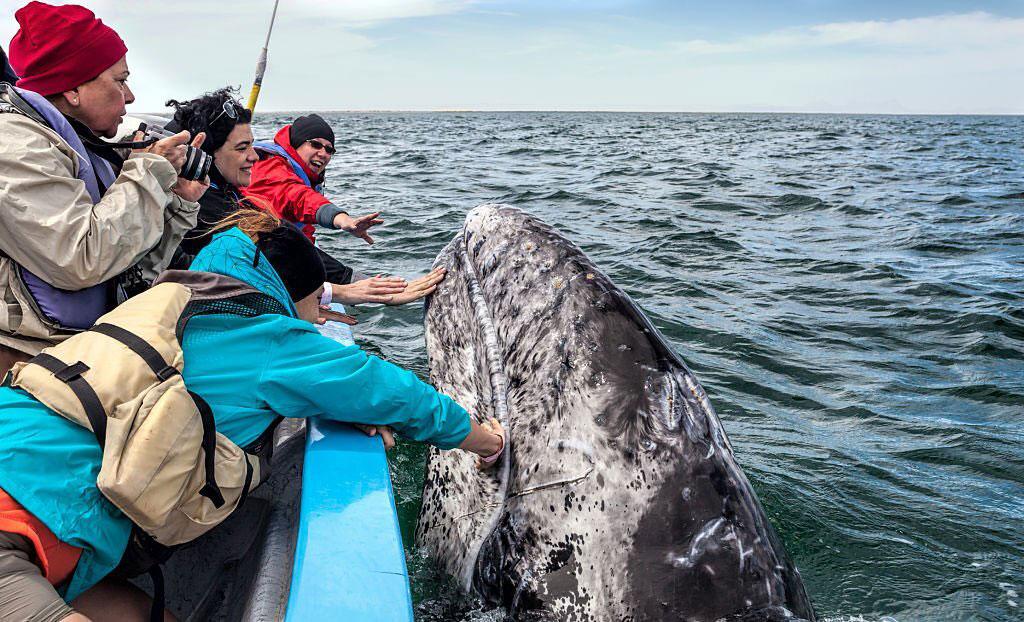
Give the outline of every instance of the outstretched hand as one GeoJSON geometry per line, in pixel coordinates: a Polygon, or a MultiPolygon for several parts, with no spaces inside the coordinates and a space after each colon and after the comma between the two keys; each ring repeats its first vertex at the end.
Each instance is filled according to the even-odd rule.
{"type": "Polygon", "coordinates": [[[354,218],[345,213],[341,213],[336,216],[334,220],[335,227],[346,231],[354,236],[362,238],[369,244],[373,244],[373,239],[368,232],[370,228],[376,225],[382,224],[384,221],[379,219],[381,212],[377,212],[354,218]]]}
{"type": "Polygon", "coordinates": [[[378,275],[371,278],[361,280],[345,285],[332,285],[332,298],[334,302],[351,305],[366,303],[384,303],[391,304],[392,298],[405,290],[409,284],[406,280],[400,277],[378,275]]]}
{"type": "Polygon", "coordinates": [[[410,282],[402,292],[393,296],[386,304],[394,306],[413,302],[433,293],[436,289],[438,284],[445,278],[446,272],[445,268],[438,268],[433,270],[429,273],[410,282]]]}

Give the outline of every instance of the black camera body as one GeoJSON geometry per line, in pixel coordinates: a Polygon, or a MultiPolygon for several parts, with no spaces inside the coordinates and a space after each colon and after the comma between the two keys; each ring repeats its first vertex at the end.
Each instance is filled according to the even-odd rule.
{"type": "Polygon", "coordinates": [[[201,180],[206,178],[213,163],[213,157],[200,149],[188,145],[186,148],[186,160],[179,174],[180,177],[190,180],[201,180]]]}
{"type": "MultiPolygon", "coordinates": [[[[178,177],[194,181],[206,178],[213,163],[213,157],[202,150],[191,145],[186,145],[186,158],[178,177]]],[[[142,123],[139,128],[145,135],[145,142],[149,144],[173,135],[167,130],[142,123]]]]}

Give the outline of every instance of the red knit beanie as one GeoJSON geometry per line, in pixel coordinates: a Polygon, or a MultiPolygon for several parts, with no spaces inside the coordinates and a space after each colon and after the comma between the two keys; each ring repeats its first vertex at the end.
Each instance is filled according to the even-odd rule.
{"type": "Polygon", "coordinates": [[[16,86],[47,96],[70,90],[93,79],[120,60],[127,53],[127,47],[115,31],[96,18],[92,11],[77,5],[54,6],[34,1],[16,11],[15,17],[21,27],[9,45],[9,61],[14,69],[21,77],[16,86]]]}

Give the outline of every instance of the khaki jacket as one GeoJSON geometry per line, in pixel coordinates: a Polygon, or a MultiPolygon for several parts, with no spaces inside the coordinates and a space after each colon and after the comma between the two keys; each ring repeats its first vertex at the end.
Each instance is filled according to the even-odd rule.
{"type": "Polygon", "coordinates": [[[80,157],[56,132],[7,106],[0,106],[0,248],[7,257],[0,256],[0,344],[34,355],[46,347],[61,342],[74,332],[61,328],[43,316],[25,288],[14,261],[58,288],[74,291],[102,283],[137,265],[149,282],[168,266],[182,237],[195,226],[199,206],[171,193],[177,177],[172,165],[162,156],[145,153],[133,153],[125,162],[121,172],[99,202],[94,205],[83,182],[77,178],[80,157]]]}

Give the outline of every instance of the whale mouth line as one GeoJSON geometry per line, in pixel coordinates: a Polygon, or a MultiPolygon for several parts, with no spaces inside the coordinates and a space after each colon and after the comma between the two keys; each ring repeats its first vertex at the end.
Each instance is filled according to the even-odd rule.
{"type": "MultiPolygon", "coordinates": [[[[470,238],[464,226],[462,233],[454,241],[455,250],[465,267],[465,275],[474,317],[478,322],[483,338],[491,395],[492,416],[498,419],[505,431],[506,442],[504,454],[500,459],[498,501],[494,502],[490,517],[482,536],[470,546],[467,562],[463,572],[462,583],[465,590],[470,593],[473,578],[483,544],[495,532],[505,507],[511,470],[510,454],[514,446],[508,402],[508,382],[492,315],[483,292],[476,269],[471,259],[468,247],[470,238]]],[[[475,513],[487,510],[485,506],[475,513]]]]}

